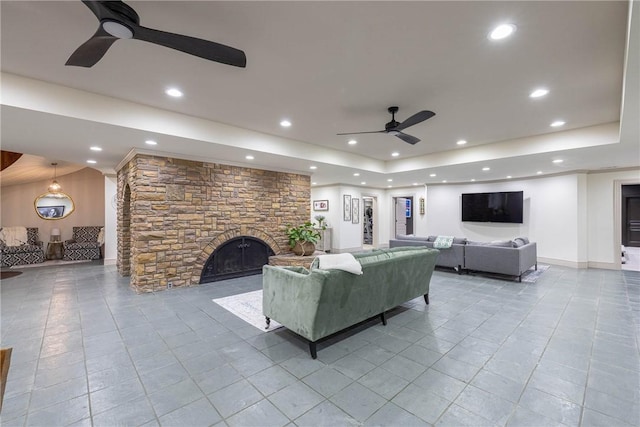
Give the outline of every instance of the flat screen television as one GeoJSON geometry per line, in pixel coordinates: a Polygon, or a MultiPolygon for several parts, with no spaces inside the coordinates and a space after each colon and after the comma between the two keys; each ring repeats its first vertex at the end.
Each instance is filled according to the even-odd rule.
{"type": "Polygon", "coordinates": [[[523,223],[523,191],[514,191],[510,192],[470,193],[462,193],[462,221],[469,222],[521,223],[523,223]]]}

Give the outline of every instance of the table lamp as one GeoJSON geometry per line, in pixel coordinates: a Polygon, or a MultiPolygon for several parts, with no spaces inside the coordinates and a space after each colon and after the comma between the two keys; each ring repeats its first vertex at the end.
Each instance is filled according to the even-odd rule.
{"type": "Polygon", "coordinates": [[[51,241],[55,242],[59,242],[61,240],[61,236],[60,229],[58,228],[53,228],[51,231],[51,241]]]}

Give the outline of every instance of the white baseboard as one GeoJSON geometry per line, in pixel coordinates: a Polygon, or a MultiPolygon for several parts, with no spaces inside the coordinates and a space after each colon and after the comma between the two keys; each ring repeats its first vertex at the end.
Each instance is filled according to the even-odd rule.
{"type": "Polygon", "coordinates": [[[105,258],[104,261],[104,265],[115,265],[117,262],[117,258],[105,258]]]}
{"type": "Polygon", "coordinates": [[[613,270],[618,270],[622,269],[620,264],[604,262],[589,262],[588,264],[588,268],[606,269],[613,270]]]}
{"type": "Polygon", "coordinates": [[[537,259],[538,263],[555,265],[578,269],[585,269],[589,268],[589,262],[578,262],[559,259],[539,257],[537,259]]]}

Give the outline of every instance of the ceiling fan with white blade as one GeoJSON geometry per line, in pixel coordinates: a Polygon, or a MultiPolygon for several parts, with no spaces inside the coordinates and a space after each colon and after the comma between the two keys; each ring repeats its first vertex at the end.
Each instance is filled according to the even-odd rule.
{"type": "Polygon", "coordinates": [[[67,61],[65,65],[85,67],[92,67],[102,58],[113,43],[119,39],[136,39],[167,47],[209,60],[238,67],[246,67],[246,57],[244,51],[210,41],[184,35],[176,34],[139,26],[140,20],[135,10],[120,0],[112,1],[81,0],[92,11],[99,21],[99,27],[95,34],[78,48],[74,52],[67,61]]]}
{"type": "Polygon", "coordinates": [[[421,111],[413,115],[401,123],[395,120],[395,114],[400,109],[396,106],[388,107],[388,111],[392,116],[392,120],[385,124],[385,129],[378,131],[355,132],[347,133],[340,133],[336,135],[351,135],[358,134],[381,133],[385,133],[393,135],[408,143],[413,145],[421,141],[420,139],[408,134],[402,132],[404,129],[422,122],[436,115],[434,112],[426,110],[421,111]]]}

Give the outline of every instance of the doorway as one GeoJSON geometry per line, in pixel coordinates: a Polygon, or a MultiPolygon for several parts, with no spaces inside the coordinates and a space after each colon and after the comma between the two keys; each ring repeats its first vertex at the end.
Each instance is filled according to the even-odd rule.
{"type": "Polygon", "coordinates": [[[363,201],[362,220],[363,228],[362,241],[363,249],[367,250],[376,248],[378,244],[377,222],[377,198],[372,196],[366,196],[362,196],[363,201]]]}
{"type": "Polygon", "coordinates": [[[414,210],[413,201],[413,196],[408,196],[406,197],[400,197],[394,198],[395,211],[395,234],[396,236],[400,234],[409,235],[414,234],[413,214],[414,210]]]}
{"type": "Polygon", "coordinates": [[[622,269],[640,271],[640,185],[635,184],[633,185],[621,185],[621,257],[622,269]]]}

